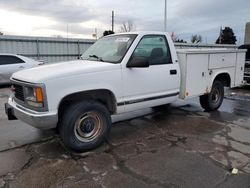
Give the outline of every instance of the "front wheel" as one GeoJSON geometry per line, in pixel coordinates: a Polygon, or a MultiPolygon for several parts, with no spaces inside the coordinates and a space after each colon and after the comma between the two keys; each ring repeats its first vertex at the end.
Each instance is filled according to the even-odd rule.
{"type": "Polygon", "coordinates": [[[223,101],[224,97],[224,87],[222,83],[220,81],[216,80],[215,80],[213,84],[212,88],[209,94],[204,95],[200,96],[200,103],[203,109],[204,107],[205,111],[213,111],[218,109],[221,105],[223,101]]]}
{"type": "Polygon", "coordinates": [[[65,111],[59,124],[59,129],[61,138],[66,146],[74,150],[81,151],[86,151],[97,147],[104,142],[107,137],[110,130],[111,124],[111,119],[110,114],[105,106],[99,102],[86,100],[88,101],[83,101],[72,105],[65,111]]]}

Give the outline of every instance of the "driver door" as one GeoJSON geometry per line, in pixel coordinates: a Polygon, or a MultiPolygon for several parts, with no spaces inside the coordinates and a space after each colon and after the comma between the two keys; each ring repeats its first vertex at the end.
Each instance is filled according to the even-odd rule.
{"type": "Polygon", "coordinates": [[[134,58],[138,58],[139,57],[144,59],[149,62],[149,67],[135,67],[123,68],[122,73],[123,77],[124,95],[124,100],[122,103],[125,107],[125,111],[137,110],[142,108],[155,106],[174,101],[178,97],[180,80],[179,75],[179,67],[177,63],[172,63],[171,55],[167,41],[165,35],[145,35],[138,44],[131,57],[129,61],[130,61],[134,58]]]}

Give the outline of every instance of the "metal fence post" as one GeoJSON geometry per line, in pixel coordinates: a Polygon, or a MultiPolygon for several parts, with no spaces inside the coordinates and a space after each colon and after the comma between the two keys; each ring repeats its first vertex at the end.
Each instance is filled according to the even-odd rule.
{"type": "Polygon", "coordinates": [[[40,60],[40,55],[39,44],[39,40],[37,38],[36,42],[37,52],[37,59],[40,60]]]}
{"type": "Polygon", "coordinates": [[[79,60],[81,55],[80,52],[80,43],[78,39],[77,43],[78,49],[78,58],[79,60]]]}

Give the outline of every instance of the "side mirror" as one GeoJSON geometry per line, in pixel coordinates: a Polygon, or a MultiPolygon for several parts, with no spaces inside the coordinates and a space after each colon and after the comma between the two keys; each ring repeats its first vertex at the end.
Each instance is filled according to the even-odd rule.
{"type": "Polygon", "coordinates": [[[128,62],[126,67],[129,68],[144,68],[149,67],[149,60],[148,62],[147,58],[141,57],[134,57],[128,62]]]}

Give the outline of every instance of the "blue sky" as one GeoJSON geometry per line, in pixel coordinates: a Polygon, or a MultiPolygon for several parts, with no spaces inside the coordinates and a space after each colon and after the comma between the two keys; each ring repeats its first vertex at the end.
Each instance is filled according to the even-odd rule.
{"type": "MultiPolygon", "coordinates": [[[[103,31],[111,28],[111,11],[115,10],[115,31],[119,32],[122,23],[128,20],[132,21],[136,27],[136,30],[152,30],[163,31],[164,7],[164,0],[136,0],[132,1],[124,0],[104,0],[100,1],[96,0],[10,0],[0,0],[0,29],[4,34],[17,35],[48,36],[55,36],[85,38],[91,38],[96,28],[100,37],[103,31]]],[[[211,0],[207,1],[201,0],[167,0],[168,4],[168,12],[167,29],[169,33],[174,32],[177,37],[189,41],[192,34],[200,34],[203,38],[203,42],[214,43],[218,36],[220,27],[230,26],[233,29],[237,37],[239,43],[243,43],[245,26],[246,22],[250,21],[250,0],[211,0]]]]}

